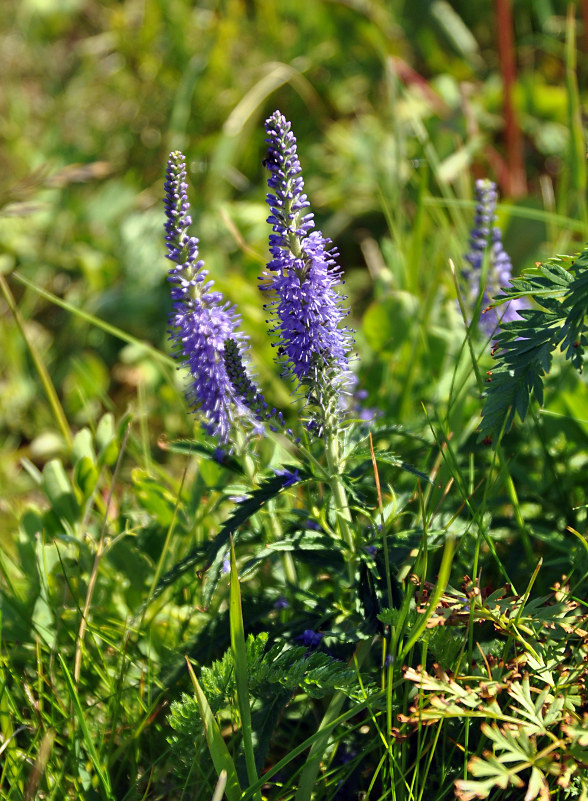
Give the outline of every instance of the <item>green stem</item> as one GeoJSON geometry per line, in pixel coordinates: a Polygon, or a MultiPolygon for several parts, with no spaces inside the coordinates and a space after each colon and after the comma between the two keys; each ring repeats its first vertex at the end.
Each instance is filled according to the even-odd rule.
{"type": "MultiPolygon", "coordinates": [[[[346,699],[344,692],[339,691],[334,694],[322,720],[319,725],[317,734],[322,733],[314,742],[310,749],[306,762],[301,774],[299,786],[294,801],[310,801],[320,768],[321,760],[327,747],[332,730],[332,723],[340,714],[342,706],[346,699]]],[[[358,645],[354,656],[356,668],[358,671],[368,654],[372,644],[372,640],[363,640],[358,645]]]]}
{"type": "Polygon", "coordinates": [[[347,563],[350,585],[353,581],[356,551],[355,538],[353,528],[353,523],[346,491],[341,476],[341,464],[338,439],[336,430],[327,429],[326,440],[326,455],[329,473],[328,481],[335,503],[338,527],[349,549],[349,558],[347,563]]]}

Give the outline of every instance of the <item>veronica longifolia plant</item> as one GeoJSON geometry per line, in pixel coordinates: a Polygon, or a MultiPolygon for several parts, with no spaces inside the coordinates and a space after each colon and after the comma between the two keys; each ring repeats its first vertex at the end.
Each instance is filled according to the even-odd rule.
{"type": "MultiPolygon", "coordinates": [[[[353,555],[357,551],[342,474],[345,462],[341,419],[353,377],[349,369],[349,353],[353,341],[350,329],[341,324],[348,313],[338,289],[342,277],[329,241],[315,227],[304,187],[295,139],[289,122],[277,110],[266,122],[268,151],[265,163],[270,172],[268,201],[271,211],[268,221],[272,227],[269,243],[271,258],[263,274],[261,288],[270,296],[267,306],[273,316],[270,332],[278,335],[277,347],[283,375],[293,381],[296,396],[303,399],[310,411],[306,431],[324,438],[318,460],[292,435],[299,456],[331,487],[336,513],[338,530],[353,555]]],[[[174,151],[169,158],[165,188],[166,238],[169,259],[174,263],[168,274],[172,285],[173,311],[170,317],[170,337],[180,362],[191,373],[188,398],[192,408],[202,414],[206,429],[224,445],[246,426],[256,432],[280,429],[289,437],[281,414],[270,408],[243,365],[247,337],[239,330],[240,318],[234,306],[224,300],[220,292],[215,290],[202,261],[198,259],[198,240],[188,234],[191,221],[187,196],[185,160],[183,154],[174,151]]],[[[248,474],[253,477],[250,455],[248,474]]],[[[283,487],[293,482],[286,476],[283,487]]],[[[349,564],[350,578],[354,568],[349,564]]],[[[292,475],[299,479],[297,469],[292,475]]]]}
{"type": "MultiPolygon", "coordinates": [[[[272,295],[267,307],[275,315],[271,333],[277,333],[283,375],[294,379],[296,390],[315,410],[310,428],[319,434],[336,431],[340,418],[341,397],[353,379],[349,369],[349,353],[352,342],[351,330],[340,325],[347,313],[337,289],[341,276],[334,249],[329,250],[330,242],[315,227],[303,183],[295,138],[289,122],[277,110],[266,122],[268,153],[265,163],[270,172],[268,201],[271,211],[268,222],[273,226],[269,241],[271,258],[262,277],[261,289],[272,295]]],[[[247,374],[243,361],[246,336],[238,330],[240,319],[234,306],[224,301],[221,293],[214,290],[203,261],[198,259],[198,239],[189,235],[190,219],[184,155],[176,151],[170,155],[165,186],[166,238],[168,257],[175,265],[169,271],[174,309],[170,317],[170,337],[180,362],[192,375],[187,397],[193,409],[202,413],[207,430],[224,443],[229,440],[232,424],[236,417],[250,421],[261,431],[260,421],[273,420],[273,426],[283,426],[283,417],[268,406],[261,392],[247,374]]]]}
{"type": "Polygon", "coordinates": [[[309,202],[305,193],[295,137],[291,130],[291,124],[277,110],[266,122],[268,151],[265,163],[269,171],[267,203],[272,211],[267,221],[273,226],[269,244],[272,258],[262,276],[261,289],[272,293],[273,297],[268,306],[277,319],[271,331],[277,334],[284,375],[291,377],[310,403],[316,406],[320,414],[318,422],[321,429],[332,422],[331,417],[350,378],[348,362],[352,341],[350,329],[339,325],[348,314],[342,305],[343,298],[335,289],[341,282],[340,269],[336,262],[337,251],[329,249],[330,241],[314,228],[313,214],[308,211],[309,202]]]}
{"type": "Polygon", "coordinates": [[[168,278],[172,285],[173,310],[170,316],[170,339],[181,366],[189,369],[191,380],[187,395],[191,407],[203,415],[206,429],[224,443],[228,442],[233,418],[239,415],[251,420],[252,414],[259,419],[264,400],[246,375],[242,360],[242,350],[247,337],[237,329],[241,320],[234,306],[224,301],[221,292],[211,290],[215,282],[207,279],[208,271],[204,269],[204,262],[198,259],[198,239],[188,234],[191,223],[187,194],[185,158],[179,151],[170,154],[166,176],[164,205],[167,219],[165,227],[168,256],[174,266],[170,268],[168,278]],[[225,355],[230,350],[229,365],[225,355]]]}
{"type": "Polygon", "coordinates": [[[485,277],[479,326],[482,333],[489,338],[495,335],[502,324],[519,318],[518,310],[527,306],[523,299],[512,300],[498,308],[491,306],[493,300],[510,281],[512,273],[512,264],[509,256],[503,247],[501,229],[493,224],[496,220],[495,210],[498,197],[495,183],[487,179],[476,181],[475,195],[477,203],[474,224],[470,233],[470,249],[465,258],[472,268],[463,272],[468,281],[471,306],[475,305],[483,279],[484,258],[488,252],[488,269],[485,277]]]}

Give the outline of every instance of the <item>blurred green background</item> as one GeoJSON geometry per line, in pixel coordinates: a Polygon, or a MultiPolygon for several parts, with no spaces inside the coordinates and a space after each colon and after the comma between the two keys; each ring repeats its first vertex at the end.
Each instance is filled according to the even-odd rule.
{"type": "MultiPolygon", "coordinates": [[[[588,391],[573,369],[560,363],[546,381],[545,414],[533,414],[504,439],[504,464],[476,438],[482,402],[471,362],[479,361],[482,375],[491,368],[490,348],[473,333],[471,359],[456,299],[474,213],[473,184],[485,176],[499,183],[498,219],[516,273],[553,254],[579,251],[587,240],[586,135],[588,0],[569,4],[561,0],[154,0],[2,0],[0,8],[0,616],[2,627],[0,734],[7,745],[0,789],[19,799],[47,732],[59,732],[44,781],[55,797],[83,797],[92,780],[72,719],[66,665],[81,667],[77,692],[119,799],[146,799],[153,774],[153,798],[171,798],[177,759],[167,751],[166,705],[179,691],[186,652],[204,663],[223,653],[229,634],[224,590],[205,601],[205,557],[157,598],[152,593],[162,576],[217,532],[245,489],[231,471],[162,440],[199,435],[166,341],[170,304],[163,234],[163,179],[168,153],[179,147],[187,156],[194,231],[211,276],[228,299],[238,304],[267,401],[294,415],[288,391],[277,374],[257,280],[268,257],[264,121],[277,107],[293,123],[308,194],[318,226],[338,246],[357,344],[359,385],[389,428],[389,448],[436,480],[424,493],[441,532],[453,525],[461,539],[453,574],[475,576],[479,544],[484,583],[503,582],[508,574],[523,588],[542,555],[541,587],[584,565],[583,543],[570,530],[585,530],[588,501],[588,391]],[[58,654],[66,670],[53,670],[58,654]]],[[[381,465],[386,508],[398,537],[421,537],[415,475],[381,465]]],[[[269,563],[245,585],[247,627],[274,626],[280,578],[269,563]]],[[[299,519],[309,496],[295,489],[280,506],[299,519]]],[[[256,442],[261,465],[276,464],[270,441],[256,442]]],[[[275,748],[280,755],[296,740],[296,733],[275,748]]],[[[319,585],[328,600],[335,581],[319,585]]],[[[432,540],[429,574],[435,576],[432,540]]]]}
{"type": "Polygon", "coordinates": [[[31,487],[29,474],[20,467],[23,457],[38,467],[67,448],[34,362],[34,353],[46,365],[72,430],[95,423],[106,410],[119,415],[131,404],[155,455],[158,436],[189,433],[192,425],[173,366],[139,345],[140,341],[166,351],[166,318],[170,307],[162,233],[163,172],[169,150],[179,148],[187,154],[194,228],[201,241],[201,254],[222,292],[238,304],[254,347],[255,367],[274,402],[288,405],[287,393],[275,376],[257,279],[267,256],[263,120],[277,107],[293,122],[307,188],[318,225],[339,246],[362,363],[358,370],[371,398],[403,421],[421,413],[413,398],[431,399],[432,380],[442,382],[462,337],[448,259],[463,264],[475,177],[497,179],[504,204],[499,217],[516,272],[551,253],[574,249],[586,238],[582,105],[585,100],[587,3],[567,4],[558,0],[518,0],[512,4],[512,44],[498,41],[508,3],[431,0],[262,0],[189,3],[184,0],[4,0],[0,7],[0,165],[0,267],[6,283],[0,302],[1,401],[0,417],[2,512],[31,487]],[[85,318],[83,311],[139,340],[130,343],[85,318]],[[514,65],[512,92],[505,91],[504,71],[510,57],[514,65]],[[80,312],[59,306],[39,289],[52,294],[80,312]],[[504,99],[512,97],[511,132],[504,99]],[[10,308],[10,294],[19,310],[20,322],[10,308]],[[418,349],[419,365],[409,358],[418,349]]]}

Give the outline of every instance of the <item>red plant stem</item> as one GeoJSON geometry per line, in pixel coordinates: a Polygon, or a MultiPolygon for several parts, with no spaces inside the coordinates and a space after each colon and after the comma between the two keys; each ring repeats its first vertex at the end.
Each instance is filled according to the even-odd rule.
{"type": "Polygon", "coordinates": [[[512,197],[519,197],[525,195],[527,190],[523,156],[523,143],[521,131],[515,113],[513,98],[514,87],[516,82],[516,69],[514,45],[512,10],[510,0],[496,0],[497,34],[498,51],[503,82],[506,147],[506,155],[509,171],[509,184],[506,188],[508,193],[512,197]]]}

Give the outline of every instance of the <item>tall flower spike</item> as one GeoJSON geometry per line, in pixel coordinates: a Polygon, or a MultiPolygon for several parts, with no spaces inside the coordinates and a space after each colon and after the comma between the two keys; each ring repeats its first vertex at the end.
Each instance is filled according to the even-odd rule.
{"type": "Polygon", "coordinates": [[[464,274],[469,283],[472,304],[479,294],[485,252],[489,249],[489,262],[482,300],[482,312],[479,323],[480,330],[489,338],[496,334],[501,324],[518,318],[518,309],[527,307],[523,299],[510,301],[496,308],[486,308],[491,304],[493,299],[510,281],[512,273],[512,262],[503,247],[501,229],[493,225],[496,219],[495,210],[498,196],[495,183],[486,179],[476,181],[475,195],[477,202],[474,224],[470,234],[470,250],[465,258],[471,266],[471,270],[465,270],[464,274]]]}
{"type": "Polygon", "coordinates": [[[191,375],[191,382],[187,395],[190,406],[204,415],[206,428],[224,444],[229,437],[233,412],[245,412],[243,404],[236,394],[227,374],[224,358],[225,341],[230,337],[242,343],[245,336],[236,330],[241,320],[233,305],[223,301],[222,293],[212,290],[214,282],[207,279],[208,271],[204,269],[204,262],[198,259],[198,239],[189,235],[188,230],[191,223],[187,194],[185,158],[178,150],[170,154],[166,174],[164,206],[167,219],[165,228],[168,257],[174,264],[169,271],[168,279],[172,284],[173,309],[169,318],[171,341],[180,364],[188,369],[191,375]]]}
{"type": "Polygon", "coordinates": [[[284,367],[283,374],[293,376],[298,388],[304,387],[307,398],[324,409],[328,403],[327,396],[338,395],[345,386],[352,338],[350,329],[340,326],[348,311],[342,307],[343,298],[335,288],[341,281],[341,274],[335,260],[338,252],[327,249],[331,242],[314,229],[313,214],[307,211],[309,202],[305,193],[295,137],[291,131],[291,124],[277,110],[265,123],[268,147],[265,163],[269,171],[267,203],[272,211],[267,221],[273,226],[269,241],[272,258],[263,274],[261,288],[271,293],[273,298],[267,306],[278,318],[271,332],[280,336],[277,343],[284,367]]]}
{"type": "MultiPolygon", "coordinates": [[[[242,348],[235,339],[230,338],[225,341],[224,356],[225,367],[229,379],[236,396],[253,414],[258,423],[262,421],[268,421],[272,430],[284,429],[285,423],[282,413],[274,408],[270,409],[262,393],[247,373],[243,360],[242,348]]],[[[263,431],[263,426],[257,425],[257,429],[263,431]]]]}

